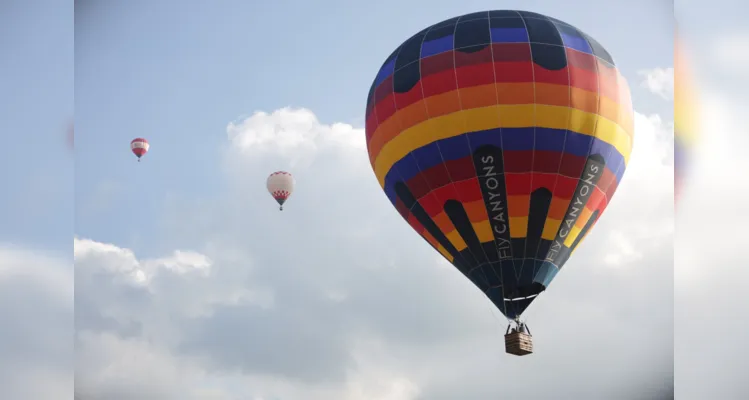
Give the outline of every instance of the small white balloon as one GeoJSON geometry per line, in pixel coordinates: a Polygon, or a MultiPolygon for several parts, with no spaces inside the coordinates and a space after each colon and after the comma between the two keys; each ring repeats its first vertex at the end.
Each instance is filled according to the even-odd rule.
{"type": "Polygon", "coordinates": [[[268,177],[266,185],[269,192],[278,203],[280,206],[280,210],[283,210],[283,205],[294,191],[295,181],[293,177],[290,173],[283,171],[278,171],[273,173],[268,177]]]}

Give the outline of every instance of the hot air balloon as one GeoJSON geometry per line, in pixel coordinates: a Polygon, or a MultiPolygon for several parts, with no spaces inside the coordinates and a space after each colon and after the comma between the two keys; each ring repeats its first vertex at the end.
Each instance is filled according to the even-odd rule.
{"type": "Polygon", "coordinates": [[[283,205],[294,191],[295,181],[293,177],[289,172],[281,171],[277,171],[270,175],[267,180],[266,185],[269,192],[278,203],[282,212],[283,209],[283,205]]]}
{"type": "Polygon", "coordinates": [[[131,141],[131,150],[137,157],[139,163],[142,156],[143,156],[148,152],[150,145],[146,139],[142,138],[136,138],[131,141]]]}
{"type": "Polygon", "coordinates": [[[530,333],[519,317],[549,285],[608,205],[624,174],[633,144],[633,113],[629,89],[609,53],[595,39],[566,23],[534,12],[504,10],[479,12],[452,18],[426,28],[401,44],[383,63],[369,91],[366,110],[366,139],[372,168],[387,197],[405,220],[427,241],[492,301],[522,340],[505,346],[510,354],[530,354],[530,333]]]}

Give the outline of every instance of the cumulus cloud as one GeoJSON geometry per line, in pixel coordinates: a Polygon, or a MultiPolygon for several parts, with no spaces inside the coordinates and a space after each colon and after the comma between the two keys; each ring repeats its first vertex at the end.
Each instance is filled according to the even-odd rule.
{"type": "Polygon", "coordinates": [[[701,121],[699,144],[694,150],[689,180],[678,206],[675,263],[675,335],[674,339],[677,398],[691,400],[710,398],[747,398],[749,391],[745,381],[745,371],[749,369],[749,353],[739,344],[744,342],[749,326],[746,301],[741,297],[749,274],[743,261],[744,237],[741,231],[747,222],[744,211],[749,200],[749,191],[744,183],[744,171],[749,170],[749,163],[744,153],[749,140],[749,131],[740,118],[744,113],[743,103],[728,94],[704,87],[701,99],[701,121]],[[712,339],[717,334],[720,339],[712,339]]]}
{"type": "Polygon", "coordinates": [[[673,100],[674,92],[674,68],[670,67],[671,68],[656,68],[638,71],[638,74],[643,77],[642,86],[646,88],[653,93],[667,100],[673,100]]]}
{"type": "Polygon", "coordinates": [[[59,399],[61,393],[71,393],[73,389],[73,374],[70,368],[73,360],[72,340],[73,336],[73,280],[71,262],[56,255],[44,255],[39,252],[14,245],[0,245],[0,355],[0,398],[52,400],[59,399]]]}
{"type": "Polygon", "coordinates": [[[366,150],[366,144],[364,135],[350,125],[343,123],[335,123],[331,125],[321,124],[313,112],[307,109],[300,109],[282,108],[271,113],[257,112],[251,116],[229,123],[227,127],[228,138],[231,145],[231,149],[242,156],[260,153],[271,153],[287,159],[290,167],[303,168],[309,166],[313,157],[323,152],[332,150],[342,153],[353,149],[366,150]]]}
{"type": "Polygon", "coordinates": [[[602,219],[546,293],[528,310],[528,320],[536,339],[537,353],[522,360],[504,354],[503,337],[506,321],[465,278],[443,261],[398,215],[382,192],[369,166],[363,130],[347,124],[323,125],[309,109],[287,109],[253,115],[229,124],[223,163],[228,184],[225,192],[209,201],[174,200],[163,213],[170,238],[197,245],[157,258],[138,257],[133,251],[87,238],[76,238],[76,302],[78,390],[94,398],[212,398],[390,400],[516,398],[557,398],[559,394],[577,398],[633,399],[647,391],[653,397],[672,389],[665,381],[672,370],[672,294],[673,180],[669,141],[671,125],[655,116],[637,115],[635,148],[626,177],[602,219]],[[267,174],[278,169],[289,169],[297,178],[297,189],[281,214],[263,187],[267,174]]]}

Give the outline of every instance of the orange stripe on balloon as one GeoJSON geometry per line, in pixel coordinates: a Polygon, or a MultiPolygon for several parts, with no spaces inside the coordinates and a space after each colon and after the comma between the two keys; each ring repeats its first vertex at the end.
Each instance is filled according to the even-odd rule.
{"type": "Polygon", "coordinates": [[[509,217],[513,218],[522,217],[529,217],[530,201],[530,195],[515,195],[507,197],[508,211],[509,217]]]}
{"type": "MultiPolygon", "coordinates": [[[[429,118],[434,118],[463,110],[492,106],[496,104],[534,104],[534,83],[501,83],[463,88],[429,97],[401,108],[384,120],[378,116],[378,123],[368,143],[372,161],[385,145],[402,131],[424,122],[429,118]],[[506,97],[514,100],[512,102],[502,101],[506,97]]],[[[535,83],[536,103],[568,107],[599,115],[619,125],[628,132],[632,132],[633,123],[632,114],[618,101],[630,101],[628,89],[607,89],[611,91],[617,90],[615,94],[625,100],[605,96],[600,96],[596,93],[563,85],[544,83],[535,83]]],[[[393,101],[391,97],[381,100],[386,104],[393,101]]],[[[498,112],[498,119],[502,117],[498,112]]]]}

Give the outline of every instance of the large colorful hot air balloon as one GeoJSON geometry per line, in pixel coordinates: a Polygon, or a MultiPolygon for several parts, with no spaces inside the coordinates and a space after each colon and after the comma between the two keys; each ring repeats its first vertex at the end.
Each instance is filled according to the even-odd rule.
{"type": "Polygon", "coordinates": [[[278,171],[271,174],[268,178],[266,184],[269,192],[278,203],[282,212],[283,209],[283,205],[294,191],[295,181],[293,177],[290,173],[283,171],[278,171]]]}
{"type": "Polygon", "coordinates": [[[146,139],[142,138],[136,138],[131,141],[131,150],[137,157],[139,163],[141,158],[141,157],[147,153],[150,147],[150,145],[146,139]]]}
{"type": "Polygon", "coordinates": [[[418,233],[488,296],[505,317],[515,321],[550,283],[604,211],[624,174],[633,144],[633,114],[629,89],[609,53],[591,37],[567,23],[532,12],[503,10],[473,13],[445,20],[423,30],[401,44],[384,62],[371,86],[366,107],[366,137],[371,164],[379,183],[396,209],[418,233]]]}

